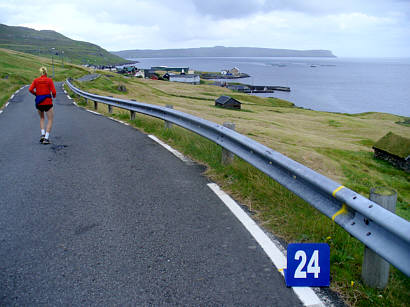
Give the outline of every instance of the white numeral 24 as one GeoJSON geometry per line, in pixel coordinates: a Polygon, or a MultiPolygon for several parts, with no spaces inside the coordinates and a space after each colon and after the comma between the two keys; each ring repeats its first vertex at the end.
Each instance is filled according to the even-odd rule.
{"type": "MultiPolygon", "coordinates": [[[[299,260],[301,257],[301,261],[298,266],[295,272],[294,277],[295,278],[306,278],[306,271],[302,271],[306,263],[307,257],[305,251],[301,250],[298,250],[295,254],[294,260],[299,260]]],[[[318,250],[314,250],[307,267],[307,273],[312,273],[314,274],[314,278],[318,278],[319,276],[320,271],[319,262],[319,252],[318,250]]]]}

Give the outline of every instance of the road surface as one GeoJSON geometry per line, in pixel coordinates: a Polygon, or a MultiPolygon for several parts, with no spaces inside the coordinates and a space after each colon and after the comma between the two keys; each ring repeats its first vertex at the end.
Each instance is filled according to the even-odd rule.
{"type": "Polygon", "coordinates": [[[18,93],[0,116],[0,305],[53,306],[70,305],[117,306],[302,306],[292,289],[285,287],[283,278],[258,244],[207,185],[208,179],[201,175],[203,167],[184,163],[145,135],[132,128],[86,111],[73,105],[58,83],[55,104],[55,124],[50,138],[53,144],[43,145],[39,143],[40,133],[38,116],[34,108],[34,100],[27,87],[18,93]]]}

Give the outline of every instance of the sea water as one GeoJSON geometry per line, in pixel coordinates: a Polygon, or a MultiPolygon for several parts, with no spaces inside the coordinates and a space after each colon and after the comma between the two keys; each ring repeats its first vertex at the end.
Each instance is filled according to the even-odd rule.
{"type": "Polygon", "coordinates": [[[291,92],[276,92],[260,95],[271,97],[278,97],[292,102],[298,106],[315,110],[346,113],[382,112],[406,116],[410,116],[410,59],[370,59],[338,58],[283,58],[273,57],[255,58],[249,57],[234,58],[230,57],[218,58],[192,58],[185,57],[181,58],[145,58],[131,59],[141,62],[136,65],[140,68],[148,68],[161,65],[179,67],[188,67],[194,70],[215,72],[236,67],[242,72],[249,74],[249,78],[236,79],[230,81],[254,85],[286,86],[291,88],[291,92]]]}

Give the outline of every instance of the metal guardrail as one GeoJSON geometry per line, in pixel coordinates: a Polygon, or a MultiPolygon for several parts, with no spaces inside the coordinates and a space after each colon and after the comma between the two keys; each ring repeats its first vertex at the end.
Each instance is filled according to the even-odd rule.
{"type": "Polygon", "coordinates": [[[293,160],[243,135],[216,123],[175,110],[169,108],[116,98],[101,96],[85,92],[75,87],[67,79],[66,83],[74,93],[87,99],[98,102],[155,117],[175,124],[198,134],[212,141],[233,153],[263,172],[330,218],[343,228],[349,233],[408,276],[410,276],[410,223],[357,193],[345,187],[293,160]]]}

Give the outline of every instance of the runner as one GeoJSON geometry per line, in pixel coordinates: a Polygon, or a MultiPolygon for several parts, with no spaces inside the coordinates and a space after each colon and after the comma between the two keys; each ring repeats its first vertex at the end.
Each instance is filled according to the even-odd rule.
{"type": "Polygon", "coordinates": [[[45,144],[50,144],[49,135],[51,131],[53,123],[53,108],[52,95],[54,99],[56,96],[56,90],[53,83],[52,79],[47,77],[47,71],[46,67],[41,67],[40,70],[41,76],[35,79],[34,80],[29,89],[32,94],[36,96],[35,100],[36,108],[40,117],[40,122],[41,134],[40,143],[45,144]],[[47,127],[45,131],[44,129],[45,117],[43,113],[47,113],[47,127]]]}

